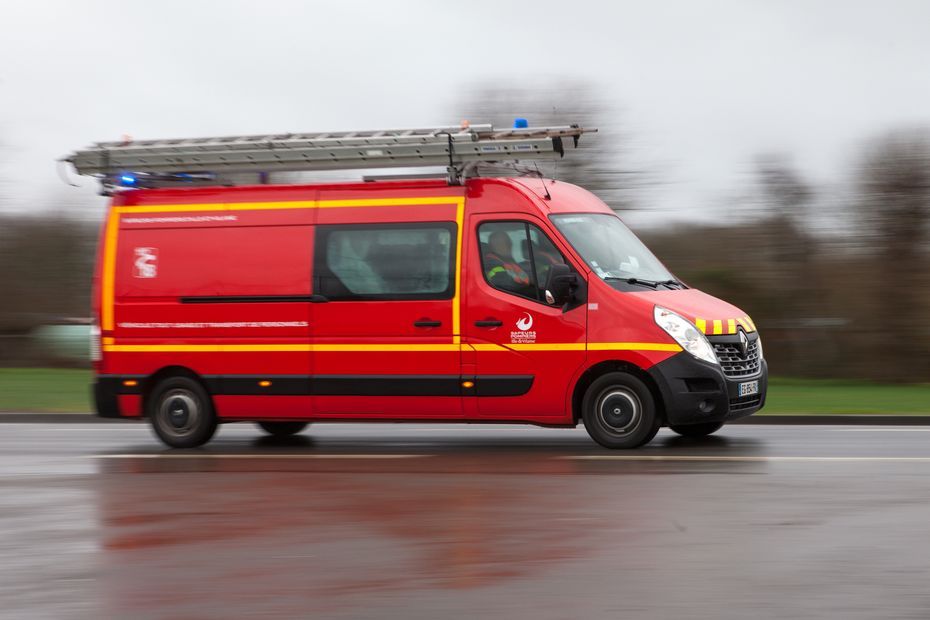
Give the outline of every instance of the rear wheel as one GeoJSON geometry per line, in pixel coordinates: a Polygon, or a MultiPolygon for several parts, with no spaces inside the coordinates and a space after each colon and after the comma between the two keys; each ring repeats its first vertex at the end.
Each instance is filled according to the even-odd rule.
{"type": "Polygon", "coordinates": [[[257,422],[258,426],[267,433],[276,437],[285,437],[294,435],[299,433],[307,427],[309,423],[292,421],[284,421],[282,422],[257,422]]]}
{"type": "Polygon", "coordinates": [[[210,440],[217,428],[217,421],[209,395],[200,383],[188,377],[178,376],[165,379],[156,385],[147,402],[147,412],[154,431],[161,441],[172,448],[192,448],[200,446],[210,440]]]}
{"type": "Polygon", "coordinates": [[[704,437],[712,434],[724,426],[724,422],[708,422],[704,423],[679,425],[670,425],[669,428],[676,433],[685,437],[704,437]]]}
{"type": "Polygon", "coordinates": [[[622,372],[612,372],[599,377],[588,388],[582,402],[582,416],[585,427],[591,437],[602,446],[613,449],[636,448],[649,442],[659,430],[660,420],[657,414],[655,401],[648,387],[638,377],[622,372]]]}

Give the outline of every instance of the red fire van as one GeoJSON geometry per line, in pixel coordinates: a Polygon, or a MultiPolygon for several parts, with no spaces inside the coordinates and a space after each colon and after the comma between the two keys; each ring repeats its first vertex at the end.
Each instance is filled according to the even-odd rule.
{"type": "Polygon", "coordinates": [[[469,178],[453,184],[443,180],[383,180],[345,184],[154,187],[115,192],[103,229],[94,284],[96,407],[102,417],[148,418],[157,436],[171,447],[186,448],[205,444],[223,422],[252,421],[274,435],[297,433],[313,421],[395,421],[506,422],[569,428],[582,422],[595,441],[609,448],[634,448],[651,440],[663,424],[688,437],[712,433],[728,421],[760,410],[766,397],[767,369],[755,324],[742,310],[679,282],[602,201],[582,188],[560,181],[527,177],[469,178]]]}

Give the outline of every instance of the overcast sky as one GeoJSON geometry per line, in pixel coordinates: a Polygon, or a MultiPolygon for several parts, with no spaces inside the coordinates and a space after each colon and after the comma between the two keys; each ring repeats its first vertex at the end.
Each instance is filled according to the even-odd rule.
{"type": "Polygon", "coordinates": [[[816,183],[839,184],[849,173],[864,140],[887,129],[930,122],[930,1],[815,1],[617,2],[561,1],[378,2],[172,1],[9,0],[0,8],[0,192],[4,210],[22,210],[68,203],[98,214],[104,206],[90,179],[80,179],[81,189],[68,188],[57,177],[54,161],[77,147],[127,134],[140,138],[419,126],[456,123],[455,104],[474,85],[489,81],[557,86],[564,75],[591,81],[616,110],[608,121],[621,127],[629,140],[629,163],[651,170],[657,182],[642,198],[668,218],[706,217],[746,188],[756,154],[787,153],[816,183]]]}

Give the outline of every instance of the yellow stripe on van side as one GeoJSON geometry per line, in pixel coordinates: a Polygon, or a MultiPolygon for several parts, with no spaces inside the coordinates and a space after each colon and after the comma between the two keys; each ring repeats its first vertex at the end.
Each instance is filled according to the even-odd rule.
{"type": "Polygon", "coordinates": [[[616,350],[645,351],[664,351],[677,352],[683,350],[678,344],[672,343],[623,342],[609,342],[607,343],[589,343],[587,349],[594,351],[612,351],[616,350]]]}
{"type": "Polygon", "coordinates": [[[516,351],[584,351],[586,348],[586,343],[580,343],[522,343],[504,344],[506,348],[516,351]]]}
{"type": "Polygon", "coordinates": [[[432,197],[394,198],[368,199],[328,200],[317,202],[316,207],[321,208],[364,207],[420,206],[429,205],[457,205],[464,204],[464,198],[460,196],[436,196],[432,197]]]}
{"type": "Polygon", "coordinates": [[[706,319],[697,318],[695,321],[695,325],[700,332],[706,334],[707,332],[706,319]]]}
{"type": "Polygon", "coordinates": [[[727,334],[734,334],[737,332],[735,319],[728,319],[727,326],[727,334]]]}
{"type": "Polygon", "coordinates": [[[458,344],[461,342],[461,283],[463,259],[462,255],[463,241],[464,213],[464,208],[465,202],[464,198],[458,198],[456,206],[456,224],[457,228],[456,249],[455,287],[452,305],[452,324],[453,343],[458,344]]]}
{"type": "Polygon", "coordinates": [[[716,335],[722,334],[723,330],[722,325],[722,320],[714,320],[713,323],[713,334],[716,335]]]}
{"type": "Polygon", "coordinates": [[[288,344],[276,343],[254,344],[116,344],[112,342],[103,345],[103,351],[121,353],[200,352],[376,352],[391,352],[395,353],[410,352],[455,352],[472,349],[485,352],[518,351],[660,351],[678,352],[682,349],[679,345],[670,343],[626,342],[570,343],[497,344],[490,343],[474,344],[390,344],[368,343],[336,344],[288,344]]]}
{"type": "Polygon", "coordinates": [[[119,213],[167,213],[209,211],[283,210],[288,209],[335,208],[352,207],[375,207],[449,205],[454,206],[465,203],[462,196],[430,196],[428,197],[356,199],[260,202],[170,204],[156,205],[124,206],[113,207],[112,211],[119,213]]]}
{"type": "Polygon", "coordinates": [[[112,330],[114,325],[114,298],[115,276],[115,260],[118,240],[119,218],[119,213],[118,209],[112,209],[108,218],[104,234],[103,271],[101,285],[101,327],[103,331],[112,330]]]}

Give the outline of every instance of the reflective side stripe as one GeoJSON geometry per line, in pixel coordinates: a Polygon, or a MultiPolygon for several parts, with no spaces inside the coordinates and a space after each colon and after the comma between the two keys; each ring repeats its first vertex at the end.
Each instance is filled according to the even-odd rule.
{"type": "Polygon", "coordinates": [[[459,352],[461,345],[457,344],[302,344],[128,344],[113,344],[103,346],[104,351],[128,353],[139,352],[459,352]]]}
{"type": "Polygon", "coordinates": [[[677,352],[683,350],[678,344],[672,343],[621,342],[613,343],[589,343],[588,350],[597,351],[629,350],[638,351],[660,351],[677,352]]]}
{"type": "Polygon", "coordinates": [[[723,330],[722,325],[722,320],[714,320],[713,323],[713,333],[714,335],[718,335],[722,334],[723,330]]]}
{"type": "Polygon", "coordinates": [[[707,327],[705,319],[698,318],[694,321],[696,326],[699,331],[705,334],[707,333],[707,327]]]}
{"type": "Polygon", "coordinates": [[[112,339],[102,347],[105,351],[119,353],[158,352],[396,352],[455,352],[472,350],[486,352],[517,351],[657,351],[679,352],[681,348],[678,344],[670,343],[624,342],[570,343],[458,344],[285,344],[278,343],[258,344],[115,344],[112,339]]]}

